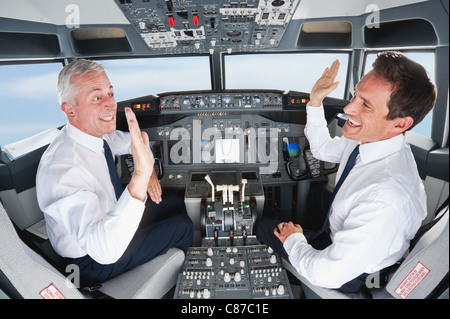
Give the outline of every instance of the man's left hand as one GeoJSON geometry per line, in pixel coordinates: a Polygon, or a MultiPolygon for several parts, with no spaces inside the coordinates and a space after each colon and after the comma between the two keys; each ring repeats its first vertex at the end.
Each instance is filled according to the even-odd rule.
{"type": "Polygon", "coordinates": [[[278,225],[278,227],[274,229],[274,232],[275,236],[279,238],[283,244],[287,237],[294,233],[303,233],[303,230],[299,224],[294,224],[291,222],[283,222],[278,225]]]}
{"type": "Polygon", "coordinates": [[[162,201],[161,194],[162,196],[162,190],[156,174],[154,170],[151,176],[148,186],[147,191],[152,201],[158,204],[162,201]]]}

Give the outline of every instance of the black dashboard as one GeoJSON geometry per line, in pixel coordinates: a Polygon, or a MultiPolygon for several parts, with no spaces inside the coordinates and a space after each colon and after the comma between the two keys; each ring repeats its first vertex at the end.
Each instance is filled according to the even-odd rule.
{"type": "MultiPolygon", "coordinates": [[[[127,126],[124,114],[124,107],[132,107],[142,128],[148,133],[155,156],[159,158],[164,169],[164,173],[161,177],[161,184],[166,187],[184,188],[192,173],[211,171],[255,171],[264,185],[296,182],[288,176],[284,167],[286,152],[300,160],[294,162],[291,168],[295,174],[301,173],[304,168],[300,154],[307,142],[303,132],[306,121],[306,105],[309,100],[309,94],[291,91],[286,93],[278,90],[228,90],[224,91],[190,91],[162,93],[157,96],[150,95],[118,103],[118,129],[126,131],[127,126]]],[[[345,104],[344,100],[325,99],[328,120],[341,111],[345,104]]]]}

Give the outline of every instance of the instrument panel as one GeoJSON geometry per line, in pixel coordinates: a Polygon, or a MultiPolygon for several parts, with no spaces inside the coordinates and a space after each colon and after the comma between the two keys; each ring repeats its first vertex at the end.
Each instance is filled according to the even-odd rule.
{"type": "Polygon", "coordinates": [[[283,94],[276,92],[263,92],[251,92],[233,93],[229,93],[189,94],[180,95],[178,94],[170,94],[161,96],[160,107],[161,111],[170,110],[207,110],[246,109],[254,109],[277,108],[281,109],[283,105],[283,94]]]}
{"type": "Polygon", "coordinates": [[[216,114],[214,111],[218,111],[220,115],[225,115],[230,114],[225,112],[231,112],[235,111],[242,112],[250,112],[275,109],[289,109],[286,105],[291,105],[295,99],[295,110],[303,110],[309,100],[307,93],[301,93],[301,98],[293,98],[293,93],[284,94],[283,91],[275,90],[254,90],[250,91],[244,90],[225,90],[223,91],[198,91],[176,92],[160,93],[158,97],[152,96],[148,96],[119,103],[119,107],[127,103],[135,112],[149,114],[197,113],[200,111],[206,111],[205,115],[216,114]]]}
{"type": "Polygon", "coordinates": [[[220,247],[211,245],[212,239],[205,238],[203,247],[191,247],[188,252],[177,281],[176,291],[174,295],[174,299],[293,299],[293,295],[286,272],[282,267],[280,256],[275,254],[271,248],[264,245],[238,246],[229,245],[220,247]]]}
{"type": "Polygon", "coordinates": [[[281,41],[294,12],[299,0],[192,0],[116,0],[117,4],[136,31],[152,51],[175,54],[206,53],[212,54],[216,51],[230,53],[236,51],[253,51],[277,47],[281,41]]]}
{"type": "MultiPolygon", "coordinates": [[[[290,145],[296,145],[299,154],[301,148],[306,142],[304,135],[305,107],[309,97],[307,93],[293,92],[286,93],[276,90],[233,90],[229,91],[197,91],[161,93],[157,96],[148,96],[118,103],[118,129],[126,130],[125,118],[119,114],[127,107],[132,107],[142,128],[148,133],[155,157],[159,158],[164,168],[161,184],[167,187],[184,187],[189,181],[189,174],[193,172],[204,172],[217,170],[234,171],[256,170],[264,183],[281,183],[292,182],[284,168],[283,152],[288,139],[290,145]]],[[[298,171],[302,170],[299,163],[295,163],[292,168],[298,171]]],[[[128,167],[133,165],[127,162],[128,167]]]]}
{"type": "MultiPolygon", "coordinates": [[[[158,164],[155,168],[162,187],[183,192],[187,211],[192,220],[196,221],[194,232],[194,240],[198,246],[202,237],[209,236],[219,227],[219,236],[226,235],[231,222],[238,235],[244,228],[248,230],[253,227],[253,218],[247,218],[247,210],[253,216],[261,216],[266,205],[277,209],[280,202],[282,213],[291,214],[294,189],[298,189],[298,193],[302,194],[308,191],[308,184],[298,182],[310,178],[308,174],[311,163],[305,160],[307,142],[304,132],[306,121],[306,107],[309,97],[307,93],[291,91],[286,93],[278,90],[230,90],[208,91],[188,91],[161,93],[156,96],[150,95],[118,103],[117,122],[117,129],[127,131],[127,125],[124,112],[125,107],[133,108],[141,128],[148,134],[153,152],[158,164]],[[244,200],[223,203],[224,189],[218,196],[223,199],[221,203],[212,199],[213,192],[210,184],[205,180],[205,176],[210,176],[212,183],[221,188],[227,187],[228,199],[235,198],[237,194],[228,190],[238,187],[245,190],[244,200]]],[[[324,100],[325,115],[329,120],[337,113],[341,112],[345,101],[327,98],[324,100]]],[[[128,156],[120,162],[122,183],[128,184],[133,166],[132,156],[128,156]]],[[[303,211],[300,203],[296,212],[303,211]]]]}

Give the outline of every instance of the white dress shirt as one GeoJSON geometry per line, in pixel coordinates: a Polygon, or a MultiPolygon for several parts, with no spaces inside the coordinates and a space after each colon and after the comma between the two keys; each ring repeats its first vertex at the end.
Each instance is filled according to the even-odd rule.
{"type": "MultiPolygon", "coordinates": [[[[409,247],[409,242],[414,236],[426,215],[426,195],[422,181],[419,176],[413,155],[404,135],[400,134],[390,139],[379,142],[360,144],[360,153],[353,168],[338,192],[332,204],[332,212],[330,218],[330,235],[333,243],[323,251],[316,250],[308,244],[303,234],[297,233],[288,237],[284,243],[291,263],[302,276],[315,285],[327,288],[338,288],[363,273],[373,273],[393,264],[400,259],[409,247]]],[[[336,177],[338,181],[350,153],[360,142],[341,137],[331,138],[328,131],[323,108],[307,106],[307,122],[305,133],[310,143],[312,152],[316,158],[329,162],[341,163],[336,177]]]]}
{"type": "MultiPolygon", "coordinates": [[[[77,258],[88,255],[99,263],[104,264],[114,263],[120,258],[130,242],[139,224],[145,207],[144,203],[131,197],[127,187],[117,201],[103,152],[103,140],[84,133],[68,123],[51,144],[43,155],[39,165],[36,180],[37,196],[40,208],[44,213],[50,242],[58,254],[63,257],[77,258]]],[[[110,147],[113,154],[126,154],[130,153],[131,140],[129,134],[117,131],[104,136],[110,147]]]]}

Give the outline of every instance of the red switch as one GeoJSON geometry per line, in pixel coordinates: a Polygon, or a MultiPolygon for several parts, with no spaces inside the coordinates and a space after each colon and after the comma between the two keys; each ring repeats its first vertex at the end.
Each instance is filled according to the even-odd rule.
{"type": "Polygon", "coordinates": [[[173,16],[170,16],[168,17],[170,26],[173,27],[174,25],[174,20],[173,16]]]}
{"type": "Polygon", "coordinates": [[[193,15],[193,19],[194,25],[198,25],[199,23],[198,16],[197,15],[193,15]]]}

